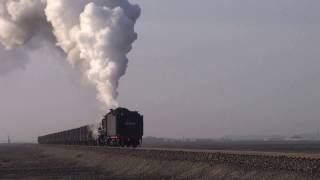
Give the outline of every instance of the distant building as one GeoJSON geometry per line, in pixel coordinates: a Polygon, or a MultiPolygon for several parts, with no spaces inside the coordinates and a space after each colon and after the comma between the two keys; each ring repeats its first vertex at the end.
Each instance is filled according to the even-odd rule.
{"type": "Polygon", "coordinates": [[[265,138],[264,141],[283,141],[286,139],[283,137],[267,137],[269,138],[265,138]]]}

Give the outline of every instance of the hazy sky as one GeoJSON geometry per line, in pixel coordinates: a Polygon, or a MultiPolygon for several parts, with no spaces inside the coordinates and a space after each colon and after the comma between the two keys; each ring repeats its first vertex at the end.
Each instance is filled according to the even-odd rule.
{"type": "MultiPolygon", "coordinates": [[[[189,0],[131,0],[142,7],[142,15],[136,27],[139,37],[129,55],[130,60],[127,74],[121,79],[118,98],[121,105],[141,112],[145,118],[145,135],[172,137],[210,137],[214,138],[232,134],[254,135],[265,134],[291,134],[305,132],[315,132],[320,125],[320,35],[320,0],[270,0],[266,1],[246,0],[201,0],[196,2],[189,0]]],[[[0,77],[0,138],[5,139],[8,132],[14,140],[33,140],[38,135],[83,125],[100,119],[104,111],[99,106],[94,89],[82,82],[78,73],[63,60],[63,55],[58,52],[53,52],[48,48],[43,48],[30,54],[29,62],[24,69],[5,74],[0,77]]],[[[7,61],[6,56],[1,56],[0,60],[7,61]]],[[[19,54],[16,58],[25,58],[19,54]]]]}

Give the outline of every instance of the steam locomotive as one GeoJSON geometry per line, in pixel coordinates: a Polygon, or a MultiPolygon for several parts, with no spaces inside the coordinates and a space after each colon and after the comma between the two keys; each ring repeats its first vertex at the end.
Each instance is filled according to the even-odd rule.
{"type": "Polygon", "coordinates": [[[55,144],[78,145],[113,146],[119,146],[136,147],[142,144],[143,128],[143,116],[136,111],[131,111],[125,108],[120,108],[115,109],[111,109],[109,113],[105,115],[100,124],[98,128],[94,128],[91,126],[84,126],[77,128],[59,132],[38,137],[38,144],[55,144]]]}

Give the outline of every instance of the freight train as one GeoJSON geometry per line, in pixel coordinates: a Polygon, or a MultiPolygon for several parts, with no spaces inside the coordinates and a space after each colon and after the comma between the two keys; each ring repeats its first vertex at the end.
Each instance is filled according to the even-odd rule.
{"type": "Polygon", "coordinates": [[[38,144],[55,144],[78,145],[84,145],[107,146],[119,146],[136,147],[142,144],[143,128],[143,116],[139,112],[135,111],[131,111],[125,108],[118,108],[116,109],[111,109],[109,113],[105,115],[100,123],[99,128],[95,131],[93,127],[88,126],[84,126],[77,128],[59,132],[38,137],[38,144]]]}

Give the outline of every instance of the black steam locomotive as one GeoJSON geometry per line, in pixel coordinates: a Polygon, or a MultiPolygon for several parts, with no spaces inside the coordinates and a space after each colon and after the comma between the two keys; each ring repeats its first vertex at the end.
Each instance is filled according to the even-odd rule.
{"type": "Polygon", "coordinates": [[[130,111],[125,108],[118,108],[114,110],[110,110],[110,112],[104,116],[99,127],[97,131],[92,127],[88,126],[84,126],[79,128],[72,129],[43,136],[38,136],[38,144],[56,144],[79,145],[88,145],[105,146],[103,145],[112,146],[128,146],[136,147],[142,144],[143,128],[143,116],[136,111],[130,111]]]}

